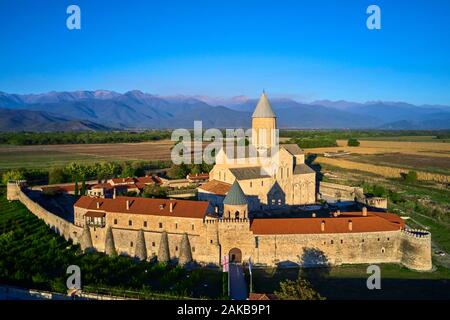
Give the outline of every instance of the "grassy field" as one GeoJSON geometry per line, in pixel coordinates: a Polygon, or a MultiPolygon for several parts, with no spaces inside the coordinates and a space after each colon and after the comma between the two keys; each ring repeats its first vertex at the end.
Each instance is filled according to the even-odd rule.
{"type": "Polygon", "coordinates": [[[433,272],[416,272],[395,264],[385,264],[380,265],[381,273],[381,290],[371,290],[367,289],[366,282],[369,275],[367,272],[368,265],[350,265],[336,266],[328,269],[316,270],[307,270],[306,273],[299,268],[285,269],[267,268],[269,269],[255,269],[253,272],[253,284],[255,292],[273,292],[279,289],[279,282],[288,279],[295,280],[299,275],[308,278],[319,293],[328,299],[450,299],[450,270],[445,268],[439,267],[433,272]]]}

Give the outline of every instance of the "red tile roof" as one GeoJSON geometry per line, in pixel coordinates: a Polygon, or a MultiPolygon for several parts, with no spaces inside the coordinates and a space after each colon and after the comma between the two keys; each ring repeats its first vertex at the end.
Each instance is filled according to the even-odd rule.
{"type": "Polygon", "coordinates": [[[187,179],[192,180],[205,180],[209,179],[209,173],[202,173],[198,174],[189,174],[187,177],[187,179]]]}
{"type": "Polygon", "coordinates": [[[92,189],[97,189],[101,188],[106,189],[111,189],[114,187],[109,183],[102,183],[98,184],[94,185],[93,184],[92,189]]]}
{"type": "Polygon", "coordinates": [[[323,218],[256,218],[252,220],[250,228],[253,233],[258,235],[281,234],[300,234],[355,233],[368,232],[391,231],[399,230],[404,227],[404,223],[402,219],[396,215],[388,213],[368,212],[366,216],[362,216],[362,212],[346,212],[337,217],[323,218]],[[324,231],[321,231],[321,221],[325,222],[325,226],[324,231]],[[349,229],[349,221],[352,221],[352,230],[349,229]]]}
{"type": "Polygon", "coordinates": [[[231,187],[231,184],[230,184],[216,180],[212,180],[202,185],[197,189],[202,190],[219,195],[226,195],[229,191],[231,187]]]}
{"type": "Polygon", "coordinates": [[[114,178],[110,180],[115,184],[126,183],[134,183],[134,180],[135,179],[127,177],[129,178],[114,178]]]}
{"type": "Polygon", "coordinates": [[[116,213],[139,214],[147,215],[170,216],[192,218],[204,218],[208,211],[209,203],[205,201],[171,200],[167,199],[156,199],[133,197],[118,197],[115,199],[99,199],[83,196],[75,203],[75,207],[93,210],[102,210],[108,213],[116,213]],[[170,213],[170,202],[173,206],[173,210],[170,213]],[[129,210],[127,210],[126,202],[129,201],[129,210]],[[97,209],[97,203],[100,203],[100,207],[97,209]]]}

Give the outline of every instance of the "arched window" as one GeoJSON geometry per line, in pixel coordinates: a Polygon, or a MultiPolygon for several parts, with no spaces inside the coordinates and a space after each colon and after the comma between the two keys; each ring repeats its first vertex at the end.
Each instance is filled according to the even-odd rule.
{"type": "Polygon", "coordinates": [[[239,219],[239,215],[240,215],[239,211],[236,211],[235,214],[235,219],[239,219]]]}

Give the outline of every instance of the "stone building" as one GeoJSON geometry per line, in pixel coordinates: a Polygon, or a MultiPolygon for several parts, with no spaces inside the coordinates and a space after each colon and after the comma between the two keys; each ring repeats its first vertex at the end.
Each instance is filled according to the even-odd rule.
{"type": "Polygon", "coordinates": [[[81,197],[75,205],[75,225],[84,230],[88,227],[93,247],[102,252],[109,251],[136,257],[136,239],[140,239],[139,258],[146,255],[142,252],[144,245],[148,258],[161,256],[163,260],[186,261],[186,256],[203,265],[220,265],[221,257],[228,256],[233,262],[245,262],[251,257],[255,265],[275,266],[304,265],[333,265],[357,263],[401,263],[410,268],[420,270],[431,270],[431,237],[428,232],[417,230],[406,230],[403,220],[395,214],[368,211],[365,207],[361,212],[333,212],[327,215],[311,214],[298,218],[281,217],[269,218],[254,218],[249,211],[245,194],[236,180],[224,200],[224,213],[220,218],[207,201],[196,201],[118,197],[114,199],[104,199],[81,197]],[[115,246],[114,250],[110,247],[112,242],[115,246]],[[107,238],[108,231],[113,234],[107,238]]]}
{"type": "Polygon", "coordinates": [[[250,145],[240,148],[232,148],[224,147],[216,154],[216,163],[209,175],[210,181],[207,185],[201,186],[199,190],[199,200],[207,199],[216,203],[221,209],[220,200],[223,195],[223,184],[231,185],[236,179],[246,195],[257,197],[257,202],[251,201],[251,210],[281,207],[288,205],[301,205],[315,203],[316,199],[316,173],[305,162],[304,152],[295,144],[278,144],[278,136],[276,132],[276,118],[266,94],[263,92],[252,116],[252,135],[250,145]]]}

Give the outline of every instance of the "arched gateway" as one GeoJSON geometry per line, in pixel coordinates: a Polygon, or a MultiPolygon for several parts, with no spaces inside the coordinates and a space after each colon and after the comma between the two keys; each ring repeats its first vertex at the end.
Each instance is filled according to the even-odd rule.
{"type": "Polygon", "coordinates": [[[242,253],[240,249],[236,248],[232,248],[229,252],[229,261],[232,262],[237,263],[241,263],[242,261],[242,253]]]}

